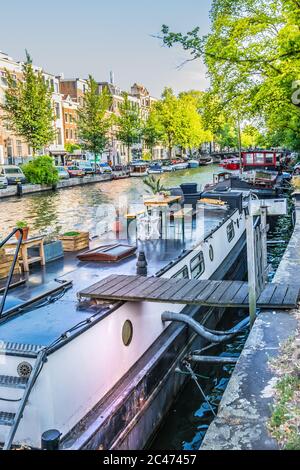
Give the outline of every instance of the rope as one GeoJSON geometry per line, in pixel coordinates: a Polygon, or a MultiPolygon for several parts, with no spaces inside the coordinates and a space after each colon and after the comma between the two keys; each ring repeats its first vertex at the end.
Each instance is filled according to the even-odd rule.
{"type": "Polygon", "coordinates": [[[186,360],[184,363],[184,364],[186,368],[189,372],[196,385],[204,399],[211,411],[215,418],[217,416],[212,406],[204,392],[202,388],[197,379],[197,377],[195,373],[190,365],[186,360]]]}

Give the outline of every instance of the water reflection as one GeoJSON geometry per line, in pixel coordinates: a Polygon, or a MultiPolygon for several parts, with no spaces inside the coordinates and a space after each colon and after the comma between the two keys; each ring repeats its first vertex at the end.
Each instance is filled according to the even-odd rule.
{"type": "MultiPolygon", "coordinates": [[[[29,223],[32,235],[41,234],[49,232],[60,233],[72,230],[86,230],[95,235],[97,225],[100,221],[97,215],[98,207],[102,204],[112,204],[116,207],[127,205],[129,210],[134,204],[143,204],[143,196],[147,190],[141,178],[130,178],[121,180],[112,181],[61,190],[54,192],[47,192],[24,196],[20,198],[8,198],[0,201],[0,237],[8,233],[15,225],[17,221],[24,220],[29,223]]],[[[202,186],[212,180],[212,174],[218,171],[218,167],[214,165],[202,168],[171,173],[163,174],[162,179],[166,186],[173,187],[185,182],[195,182],[202,186]]]]}

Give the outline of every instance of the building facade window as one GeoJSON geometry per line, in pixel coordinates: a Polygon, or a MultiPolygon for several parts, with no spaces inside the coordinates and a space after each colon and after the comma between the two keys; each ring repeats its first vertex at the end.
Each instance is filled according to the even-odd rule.
{"type": "Polygon", "coordinates": [[[17,149],[17,156],[20,157],[22,156],[22,142],[19,140],[18,139],[16,143],[17,149]]]}
{"type": "Polygon", "coordinates": [[[60,114],[60,105],[59,103],[55,103],[55,110],[57,119],[60,119],[61,115],[60,114]]]}

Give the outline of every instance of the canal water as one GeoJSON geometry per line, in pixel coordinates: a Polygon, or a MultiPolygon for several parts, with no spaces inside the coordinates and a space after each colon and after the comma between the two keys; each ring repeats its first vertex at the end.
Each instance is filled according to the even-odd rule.
{"type": "MultiPolygon", "coordinates": [[[[96,227],[101,218],[99,207],[104,204],[111,204],[117,207],[127,203],[129,211],[131,206],[143,203],[143,195],[147,193],[147,189],[143,182],[142,178],[130,178],[121,180],[103,182],[96,184],[87,185],[55,191],[46,192],[0,200],[0,238],[9,233],[18,221],[27,221],[30,227],[31,235],[50,233],[60,234],[72,230],[82,230],[89,231],[92,235],[96,234],[96,227]]],[[[198,183],[199,187],[212,182],[212,174],[221,171],[216,165],[204,167],[171,173],[162,174],[162,182],[168,187],[175,187],[185,182],[193,182],[198,183]]]]}

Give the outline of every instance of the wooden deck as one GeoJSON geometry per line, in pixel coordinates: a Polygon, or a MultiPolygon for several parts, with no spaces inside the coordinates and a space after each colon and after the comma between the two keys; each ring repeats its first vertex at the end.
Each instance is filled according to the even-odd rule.
{"type": "MultiPolygon", "coordinates": [[[[125,301],[138,302],[142,301],[181,304],[189,304],[207,306],[248,308],[248,283],[237,281],[222,281],[200,280],[176,279],[119,275],[112,275],[99,282],[79,293],[79,298],[83,298],[113,301],[125,301]]],[[[300,295],[300,285],[291,286],[272,283],[266,285],[257,301],[257,308],[293,309],[297,306],[300,295]]]]}

